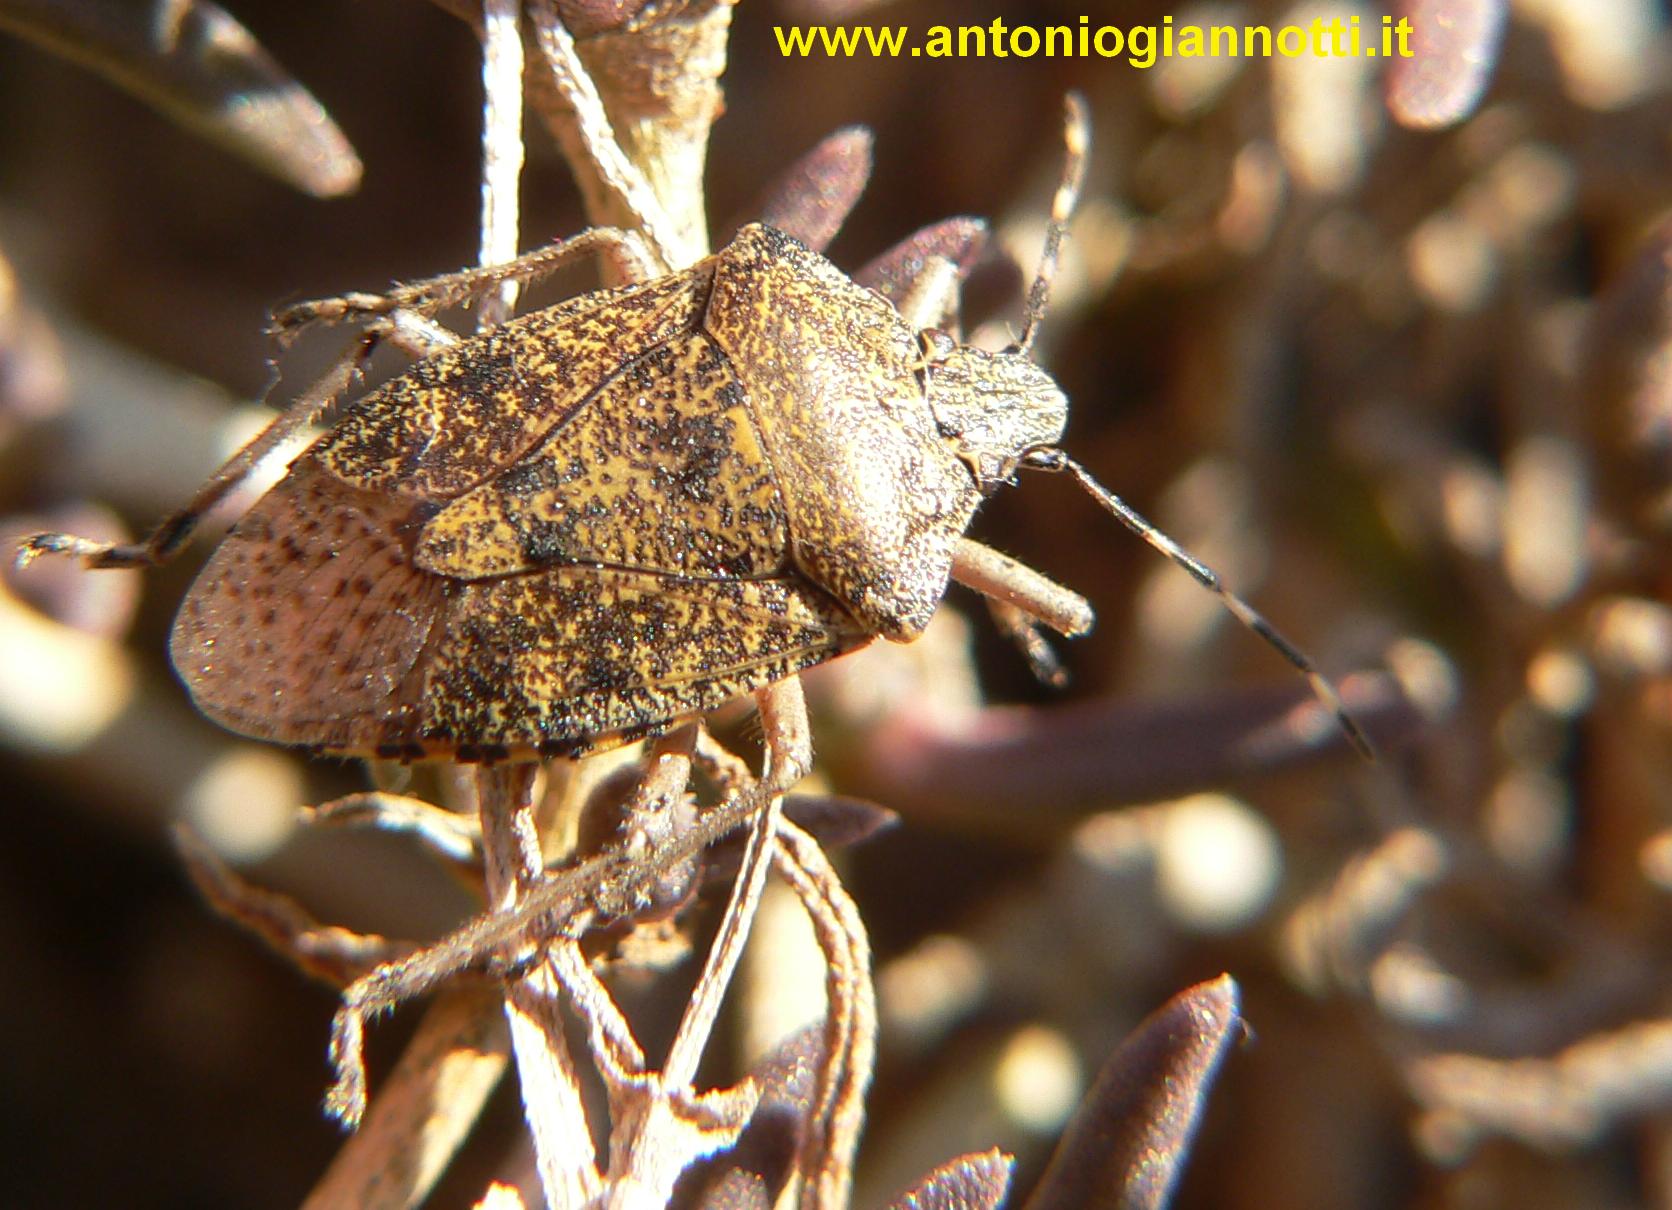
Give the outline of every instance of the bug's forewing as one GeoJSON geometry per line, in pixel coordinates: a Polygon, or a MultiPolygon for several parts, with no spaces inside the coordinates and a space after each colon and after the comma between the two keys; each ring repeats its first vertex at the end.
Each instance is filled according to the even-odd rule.
{"type": "Polygon", "coordinates": [[[450,500],[506,469],[584,403],[625,364],[699,324],[713,275],[710,261],[684,272],[638,286],[595,292],[524,316],[428,357],[363,400],[314,449],[321,463],[338,477],[368,489],[431,500],[450,500]]]}
{"type": "Polygon", "coordinates": [[[653,733],[870,640],[837,604],[799,576],[760,580],[695,580],[613,568],[570,566],[467,583],[422,571],[410,559],[416,528],[410,503],[353,488],[306,458],[231,533],[196,582],[176,622],[171,649],[175,665],[205,713],[235,730],[266,739],[348,753],[453,754],[472,749],[577,754],[653,733]]]}
{"type": "Polygon", "coordinates": [[[447,626],[427,671],[420,742],[456,740],[564,755],[592,751],[652,733],[870,641],[831,600],[803,580],[695,581],[608,568],[567,567],[471,584],[453,601],[447,626]]]}
{"type": "Polygon", "coordinates": [[[740,377],[714,343],[699,330],[681,334],[629,364],[515,465],[449,504],[425,528],[415,555],[420,566],[437,573],[470,580],[538,569],[556,564],[606,564],[634,570],[723,579],[775,577],[788,571],[789,533],[786,508],[760,441],[740,377]]]}

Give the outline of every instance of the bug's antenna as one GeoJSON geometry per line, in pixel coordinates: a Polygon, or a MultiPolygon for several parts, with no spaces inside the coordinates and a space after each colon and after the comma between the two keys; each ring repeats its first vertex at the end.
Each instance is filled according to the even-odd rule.
{"type": "Polygon", "coordinates": [[[1347,710],[1336,688],[1317,668],[1313,661],[1246,601],[1225,586],[1219,575],[1094,479],[1086,469],[1055,447],[1037,447],[1023,452],[1018,465],[1025,469],[1070,473],[1086,491],[1125,526],[1186,571],[1203,587],[1217,595],[1226,608],[1241,622],[1271,645],[1306,678],[1315,696],[1333,714],[1338,726],[1358,753],[1367,760],[1375,760],[1375,750],[1367,735],[1347,710]]]}
{"type": "Polygon", "coordinates": [[[1089,140],[1089,120],[1086,102],[1079,92],[1070,92],[1065,99],[1065,133],[1066,155],[1061,179],[1054,195],[1044,248],[1036,274],[1027,296],[1023,330],[1015,348],[1017,354],[1026,355],[1031,348],[1040,322],[1045,313],[1067,223],[1076,205],[1082,184],[1089,140]]]}

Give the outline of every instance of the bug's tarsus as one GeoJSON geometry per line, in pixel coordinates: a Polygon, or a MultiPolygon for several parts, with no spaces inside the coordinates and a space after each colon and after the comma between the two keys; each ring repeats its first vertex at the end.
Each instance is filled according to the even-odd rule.
{"type": "Polygon", "coordinates": [[[1017,354],[1025,355],[1030,351],[1048,306],[1051,287],[1058,265],[1060,250],[1068,221],[1077,203],[1083,180],[1087,148],[1089,143],[1089,118],[1085,100],[1078,92],[1070,92],[1065,99],[1065,132],[1066,154],[1062,176],[1054,196],[1041,259],[1027,297],[1023,329],[1015,348],[1017,354]]]}
{"type": "Polygon", "coordinates": [[[1021,468],[1071,475],[1087,493],[1128,528],[1191,575],[1200,585],[1214,593],[1233,616],[1274,648],[1305,677],[1315,696],[1332,713],[1337,725],[1356,751],[1367,760],[1375,760],[1375,749],[1364,731],[1347,709],[1334,685],[1320,672],[1313,661],[1250,604],[1227,587],[1220,576],[1094,478],[1083,466],[1055,447],[1037,447],[1023,452],[1018,464],[1021,468]]]}
{"type": "Polygon", "coordinates": [[[986,602],[995,627],[1018,649],[1035,679],[1045,686],[1055,689],[1067,688],[1070,677],[1060,658],[1039,629],[1037,623],[1023,610],[1005,601],[989,597],[986,602]]]}

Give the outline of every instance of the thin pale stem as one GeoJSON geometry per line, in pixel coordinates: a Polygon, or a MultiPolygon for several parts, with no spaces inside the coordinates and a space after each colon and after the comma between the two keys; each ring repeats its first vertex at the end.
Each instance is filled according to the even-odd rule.
{"type": "Polygon", "coordinates": [[[551,0],[531,0],[536,42],[553,85],[574,116],[576,132],[600,184],[613,195],[620,208],[640,228],[664,268],[690,263],[703,253],[684,256],[672,224],[641,169],[623,153],[599,91],[580,59],[574,43],[551,0]]]}
{"type": "Polygon", "coordinates": [[[364,1210],[400,1210],[421,1204],[466,1138],[507,1066],[509,1036],[498,1006],[499,995],[493,988],[463,986],[450,989],[431,1005],[391,1075],[370,1108],[360,1129],[346,1142],[303,1205],[303,1210],[325,1210],[349,1205],[364,1210]]]}
{"type": "Polygon", "coordinates": [[[687,1087],[695,1072],[746,941],[771,864],[782,807],[782,793],[805,773],[810,748],[804,702],[799,681],[793,677],[757,694],[768,742],[763,780],[767,797],[753,826],[720,930],[669,1053],[663,1076],[670,1088],[687,1087]]]}
{"type": "MultiPolygon", "coordinates": [[[[520,17],[521,0],[484,0],[482,37],[484,95],[482,149],[482,202],[479,263],[485,266],[516,260],[519,243],[519,183],[524,157],[522,133],[523,109],[523,46],[520,17]]],[[[497,293],[482,300],[477,326],[484,329],[505,321],[513,313],[518,291],[516,281],[499,282],[497,293]]]]}
{"type": "MultiPolygon", "coordinates": [[[[549,1207],[580,1207],[599,1194],[602,1186],[573,1061],[565,1042],[556,981],[542,964],[526,976],[512,980],[505,993],[505,1009],[522,1089],[525,1114],[534,1142],[538,1172],[549,1207]]],[[[538,766],[518,763],[480,769],[477,780],[488,901],[496,912],[513,911],[524,890],[541,877],[541,857],[532,822],[538,766]]]]}
{"type": "Polygon", "coordinates": [[[857,908],[817,841],[786,818],[779,821],[776,867],[807,910],[827,966],[826,1065],[822,1075],[815,1130],[811,1136],[802,1204],[814,1210],[839,1210],[848,1204],[858,1143],[864,1120],[864,1097],[873,1073],[879,1027],[868,937],[857,908]]]}

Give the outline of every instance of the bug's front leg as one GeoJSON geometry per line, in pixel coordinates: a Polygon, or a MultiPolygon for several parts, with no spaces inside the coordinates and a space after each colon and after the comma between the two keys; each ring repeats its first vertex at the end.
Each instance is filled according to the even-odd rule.
{"type": "Polygon", "coordinates": [[[965,537],[955,546],[952,578],[986,597],[995,625],[1019,648],[1036,677],[1047,685],[1060,686],[1066,683],[1066,674],[1037,625],[1047,626],[1068,638],[1087,634],[1095,620],[1090,605],[1082,597],[1008,556],[965,537]]]}
{"type": "Polygon", "coordinates": [[[1069,638],[1079,637],[1089,632],[1094,622],[1094,614],[1088,602],[1082,597],[1009,556],[964,537],[955,547],[951,574],[953,579],[991,599],[1019,610],[1028,617],[1069,638]]]}
{"type": "Polygon", "coordinates": [[[346,322],[404,311],[430,316],[447,307],[474,302],[509,282],[526,283],[545,277],[577,258],[592,253],[602,255],[620,281],[644,281],[665,271],[637,232],[598,226],[500,264],[466,269],[393,287],[385,294],[356,293],[302,302],[280,309],[273,317],[273,331],[285,341],[312,324],[346,322]]]}

